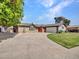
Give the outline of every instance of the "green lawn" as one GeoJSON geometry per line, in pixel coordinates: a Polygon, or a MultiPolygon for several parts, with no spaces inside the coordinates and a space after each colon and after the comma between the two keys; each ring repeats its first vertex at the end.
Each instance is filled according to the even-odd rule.
{"type": "Polygon", "coordinates": [[[55,42],[67,48],[72,48],[78,46],[79,46],[79,33],[62,33],[60,34],[51,34],[47,35],[49,39],[50,39],[55,42]]]}

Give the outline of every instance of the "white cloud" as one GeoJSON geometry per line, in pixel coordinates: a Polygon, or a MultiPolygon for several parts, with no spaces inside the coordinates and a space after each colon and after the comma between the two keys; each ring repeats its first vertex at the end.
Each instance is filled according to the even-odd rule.
{"type": "Polygon", "coordinates": [[[65,0],[61,2],[55,6],[49,9],[48,15],[50,15],[52,17],[59,15],[65,7],[69,6],[73,1],[74,0],[65,0]]]}
{"type": "Polygon", "coordinates": [[[62,1],[58,4],[53,7],[50,8],[47,13],[42,15],[39,17],[38,18],[38,19],[42,19],[42,20],[47,18],[51,21],[55,21],[53,20],[54,18],[55,17],[61,14],[63,9],[66,7],[67,7],[71,4],[72,4],[74,0],[64,0],[62,1]]]}
{"type": "Polygon", "coordinates": [[[41,0],[40,3],[45,7],[51,7],[54,3],[54,1],[52,0],[41,0]]]}

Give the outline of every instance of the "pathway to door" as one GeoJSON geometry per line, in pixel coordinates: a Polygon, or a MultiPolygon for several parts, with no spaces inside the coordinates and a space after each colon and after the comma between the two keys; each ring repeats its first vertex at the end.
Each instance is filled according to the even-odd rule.
{"type": "Polygon", "coordinates": [[[9,39],[4,41],[1,43],[0,44],[0,59],[79,59],[79,47],[78,47],[71,49],[67,49],[53,42],[47,38],[47,33],[25,33],[23,34],[21,33],[19,34],[15,37],[13,39],[9,39]]]}

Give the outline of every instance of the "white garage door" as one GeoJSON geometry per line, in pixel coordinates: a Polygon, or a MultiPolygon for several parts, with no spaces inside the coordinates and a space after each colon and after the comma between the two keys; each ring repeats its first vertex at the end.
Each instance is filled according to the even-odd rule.
{"type": "Polygon", "coordinates": [[[57,31],[57,27],[47,27],[46,30],[46,32],[52,33],[56,33],[57,31]]]}
{"type": "Polygon", "coordinates": [[[19,27],[19,31],[20,33],[27,32],[29,31],[29,27],[19,27]]]}

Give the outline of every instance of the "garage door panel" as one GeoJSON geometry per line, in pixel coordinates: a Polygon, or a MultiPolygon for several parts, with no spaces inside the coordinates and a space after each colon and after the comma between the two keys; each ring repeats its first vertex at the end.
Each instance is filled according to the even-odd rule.
{"type": "Polygon", "coordinates": [[[56,33],[57,31],[57,27],[48,27],[47,29],[46,27],[46,32],[52,33],[56,33]]]}

